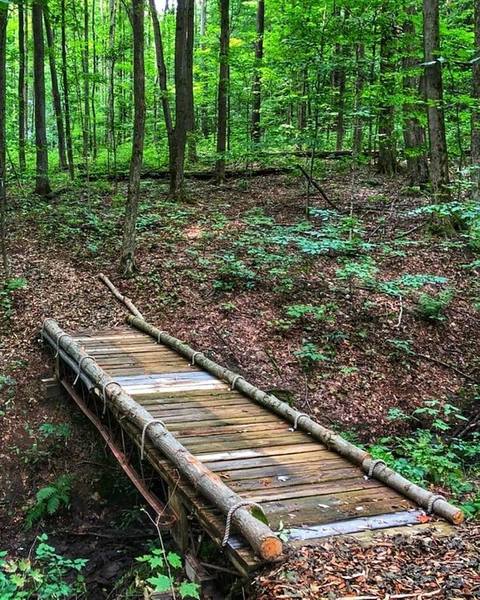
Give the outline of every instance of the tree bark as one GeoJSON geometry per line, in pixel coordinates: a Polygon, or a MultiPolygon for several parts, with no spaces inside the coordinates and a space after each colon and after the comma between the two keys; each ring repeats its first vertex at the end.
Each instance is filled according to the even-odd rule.
{"type": "Polygon", "coordinates": [[[442,68],[439,61],[440,53],[439,8],[439,0],[423,0],[424,59],[425,63],[425,89],[429,129],[430,151],[430,159],[429,172],[433,191],[439,200],[449,201],[450,193],[448,188],[449,182],[448,156],[446,138],[443,102],[443,91],[442,68]]]}
{"type": "Polygon", "coordinates": [[[144,54],[144,0],[132,0],[131,9],[131,19],[133,34],[133,80],[134,102],[134,120],[132,150],[130,166],[130,174],[125,217],[121,264],[121,270],[125,276],[131,276],[136,268],[134,259],[136,236],[136,226],[140,193],[141,169],[142,171],[145,128],[145,77],[144,54]]]}
{"type": "Polygon", "coordinates": [[[45,196],[51,192],[51,189],[48,176],[48,155],[46,127],[45,89],[44,66],[45,50],[44,46],[43,25],[43,15],[42,0],[34,0],[32,4],[32,25],[34,56],[34,84],[35,118],[36,156],[36,183],[35,192],[40,195],[45,196]]]}
{"type": "Polygon", "coordinates": [[[428,165],[425,148],[425,131],[417,115],[419,111],[418,95],[423,91],[423,86],[419,76],[414,71],[419,61],[415,54],[416,44],[415,28],[412,18],[417,11],[413,8],[406,11],[408,16],[403,26],[404,42],[405,54],[402,61],[403,74],[403,89],[404,95],[407,99],[403,106],[403,134],[408,175],[411,184],[416,185],[428,182],[428,165]]]}
{"type": "MultiPolygon", "coordinates": [[[[193,486],[202,495],[226,515],[244,499],[240,497],[184,447],[166,427],[160,423],[152,423],[152,414],[134,400],[121,387],[110,385],[114,381],[92,360],[83,360],[82,371],[97,388],[105,391],[106,400],[112,408],[141,431],[150,423],[146,432],[151,443],[193,486]]],[[[282,554],[282,543],[276,534],[264,523],[254,517],[246,507],[238,507],[231,516],[232,523],[246,539],[256,554],[265,560],[270,561],[277,559],[282,554]]],[[[78,365],[87,355],[73,338],[65,334],[55,321],[48,319],[43,325],[42,336],[54,347],[58,346],[74,365],[78,365]]]]}
{"type": "Polygon", "coordinates": [[[265,4],[264,0],[258,0],[257,8],[256,29],[255,54],[255,61],[253,81],[252,92],[252,141],[257,144],[261,141],[262,134],[261,125],[261,91],[262,86],[261,81],[261,68],[263,59],[264,49],[265,10],[265,4]]]}
{"type": "Polygon", "coordinates": [[[18,3],[18,35],[19,57],[18,97],[18,150],[19,168],[21,173],[25,172],[26,166],[25,150],[26,140],[26,127],[27,119],[26,108],[27,104],[26,95],[26,59],[25,36],[25,25],[26,13],[23,0],[18,3]]]}
{"type": "Polygon", "coordinates": [[[476,60],[473,65],[472,69],[473,93],[473,97],[476,101],[475,107],[472,113],[471,155],[473,171],[473,197],[480,201],[480,3],[475,1],[474,24],[474,33],[475,55],[476,60]]]}
{"type": "Polygon", "coordinates": [[[395,93],[395,62],[396,38],[395,23],[387,5],[385,11],[381,16],[382,20],[380,50],[380,82],[382,99],[379,114],[379,153],[376,167],[381,174],[394,175],[397,170],[397,164],[395,130],[395,110],[393,97],[395,93]]]}
{"type": "Polygon", "coordinates": [[[176,89],[175,102],[175,125],[173,131],[173,138],[172,151],[170,157],[170,172],[171,176],[170,187],[170,194],[178,200],[183,200],[185,195],[184,184],[184,169],[187,134],[191,126],[191,112],[192,105],[190,96],[193,88],[192,73],[190,65],[189,53],[193,51],[193,14],[194,0],[178,0],[177,7],[175,43],[175,85],[176,89]]]}
{"type": "Polygon", "coordinates": [[[96,26],[96,12],[95,7],[98,0],[92,0],[91,30],[92,34],[92,59],[93,73],[91,89],[91,103],[92,125],[92,135],[91,144],[93,161],[97,159],[97,128],[96,105],[96,86],[98,71],[97,41],[96,26]]]}
{"type": "Polygon", "coordinates": [[[68,167],[67,162],[65,140],[65,135],[62,106],[58,81],[53,33],[51,25],[48,4],[45,3],[43,7],[43,13],[48,50],[51,81],[51,88],[56,122],[59,159],[59,165],[62,170],[67,170],[68,167]]]}
{"type": "Polygon", "coordinates": [[[9,268],[6,243],[6,143],[6,34],[8,15],[8,6],[0,4],[0,247],[3,271],[6,279],[9,275],[9,268]]]}
{"type": "Polygon", "coordinates": [[[71,179],[74,179],[75,171],[73,153],[70,110],[69,87],[67,61],[66,23],[66,11],[65,0],[61,0],[61,42],[62,64],[62,71],[63,93],[64,103],[65,125],[65,135],[69,174],[71,179]]]}
{"type": "Polygon", "coordinates": [[[225,179],[225,155],[227,143],[228,90],[229,86],[229,41],[230,35],[229,28],[229,20],[230,0],[219,0],[220,20],[220,40],[219,63],[218,100],[217,150],[216,177],[218,183],[223,183],[225,179]]]}

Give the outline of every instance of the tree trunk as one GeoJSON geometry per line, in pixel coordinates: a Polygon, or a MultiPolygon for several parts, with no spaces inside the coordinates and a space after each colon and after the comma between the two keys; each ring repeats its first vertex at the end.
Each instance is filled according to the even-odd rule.
{"type": "Polygon", "coordinates": [[[187,50],[187,91],[188,99],[187,122],[187,136],[188,158],[189,162],[194,163],[198,161],[196,142],[196,124],[194,104],[193,81],[193,66],[194,44],[194,38],[195,32],[194,28],[195,14],[195,3],[194,1],[189,4],[189,14],[188,16],[189,30],[187,50]]]}
{"type": "Polygon", "coordinates": [[[265,16],[265,4],[264,0],[258,0],[257,9],[256,30],[255,53],[255,61],[253,82],[252,91],[252,140],[255,144],[260,142],[262,133],[261,128],[261,68],[263,59],[265,16]]]}
{"type": "Polygon", "coordinates": [[[144,0],[132,0],[131,11],[131,19],[133,34],[133,81],[134,103],[134,120],[132,150],[128,191],[125,217],[121,264],[122,273],[126,276],[131,276],[135,269],[134,257],[136,236],[136,225],[140,192],[140,185],[143,155],[145,128],[145,77],[144,54],[144,0]]]}
{"type": "Polygon", "coordinates": [[[402,60],[403,74],[403,90],[406,101],[403,106],[403,134],[408,175],[411,184],[416,185],[428,182],[428,165],[425,150],[425,132],[417,115],[419,111],[418,97],[423,87],[419,76],[414,72],[419,59],[415,56],[416,41],[415,28],[412,18],[416,13],[415,9],[407,10],[408,17],[403,26],[405,55],[402,60]]]}
{"type": "Polygon", "coordinates": [[[223,183],[225,179],[225,156],[227,140],[227,111],[229,80],[229,40],[230,36],[229,29],[229,20],[230,0],[219,0],[220,20],[220,40],[219,63],[218,100],[217,152],[216,171],[216,178],[218,183],[223,183]]]}
{"type": "Polygon", "coordinates": [[[43,15],[42,0],[34,0],[32,4],[32,24],[34,57],[34,84],[35,118],[36,156],[36,183],[35,192],[40,195],[44,196],[50,193],[51,189],[48,177],[48,155],[46,127],[45,89],[44,66],[45,50],[44,46],[43,25],[43,15]]]}
{"type": "Polygon", "coordinates": [[[448,158],[443,103],[443,85],[441,64],[438,60],[440,53],[439,13],[439,0],[423,0],[424,55],[425,67],[425,89],[429,129],[430,151],[430,178],[434,194],[441,200],[448,201],[450,194],[448,187],[449,182],[448,158]]]}
{"type": "Polygon", "coordinates": [[[56,122],[58,143],[59,161],[59,165],[62,170],[68,170],[65,143],[65,135],[63,119],[63,114],[57,73],[55,52],[54,39],[50,19],[48,4],[44,3],[43,14],[48,48],[52,95],[56,122]]]}
{"type": "Polygon", "coordinates": [[[61,35],[62,57],[62,77],[64,102],[65,124],[65,132],[68,166],[70,177],[72,180],[74,177],[74,169],[73,148],[71,126],[69,90],[68,72],[67,65],[66,23],[66,11],[65,0],[61,0],[61,35]]]}
{"type": "Polygon", "coordinates": [[[193,87],[192,72],[188,55],[193,49],[193,14],[194,0],[178,0],[177,7],[175,43],[175,85],[176,89],[175,102],[175,125],[173,131],[173,138],[172,151],[170,157],[170,172],[171,176],[170,187],[170,194],[175,198],[180,200],[184,198],[184,173],[185,151],[187,136],[191,123],[190,111],[192,106],[190,97],[193,87]]]}
{"type": "Polygon", "coordinates": [[[365,56],[365,47],[363,43],[356,43],[356,72],[355,95],[355,111],[353,137],[353,143],[352,145],[354,158],[356,158],[362,153],[363,147],[363,118],[360,113],[362,106],[362,99],[365,80],[364,66],[365,56]]]}
{"type": "Polygon", "coordinates": [[[84,4],[83,8],[84,12],[84,35],[82,49],[83,88],[84,117],[83,124],[83,158],[87,164],[90,151],[90,102],[89,91],[90,87],[89,82],[89,17],[88,0],[84,0],[84,4]]]}
{"type": "Polygon", "coordinates": [[[91,103],[92,125],[92,135],[91,144],[93,160],[96,160],[97,156],[97,129],[96,106],[96,86],[98,71],[98,60],[96,44],[97,44],[96,27],[96,13],[95,8],[98,0],[92,0],[91,30],[92,32],[92,57],[93,73],[91,89],[91,103]]]}
{"type": "Polygon", "coordinates": [[[113,154],[113,173],[116,174],[117,167],[115,125],[115,66],[116,60],[115,43],[116,21],[116,0],[109,0],[109,46],[108,75],[108,107],[107,130],[107,140],[109,152],[113,154]]]}
{"type": "Polygon", "coordinates": [[[26,109],[27,104],[26,95],[26,59],[25,36],[25,24],[26,14],[23,1],[18,2],[18,35],[19,57],[18,97],[18,150],[19,168],[21,173],[25,172],[26,166],[25,150],[26,140],[26,124],[27,120],[26,109]]]}
{"type": "Polygon", "coordinates": [[[391,175],[395,174],[397,170],[396,145],[395,132],[395,111],[393,98],[395,93],[395,64],[394,64],[396,45],[396,39],[395,24],[391,16],[386,11],[382,16],[382,30],[380,46],[380,70],[381,104],[379,112],[379,154],[377,164],[377,168],[380,173],[391,175]]]}
{"type": "Polygon", "coordinates": [[[6,244],[6,34],[8,15],[8,6],[0,3],[0,239],[2,266],[5,278],[9,276],[9,269],[6,244]]]}
{"type": "Polygon", "coordinates": [[[474,25],[475,37],[475,56],[476,60],[472,68],[473,90],[473,96],[476,101],[475,107],[472,113],[472,123],[471,156],[473,169],[473,197],[480,201],[480,4],[477,0],[475,3],[474,25]]]}
{"type": "Polygon", "coordinates": [[[340,44],[335,44],[335,55],[336,65],[332,75],[332,84],[334,89],[335,99],[335,109],[337,114],[335,127],[336,135],[336,151],[342,151],[343,147],[345,129],[344,128],[344,118],[345,88],[346,82],[345,69],[343,63],[344,50],[340,44]]]}

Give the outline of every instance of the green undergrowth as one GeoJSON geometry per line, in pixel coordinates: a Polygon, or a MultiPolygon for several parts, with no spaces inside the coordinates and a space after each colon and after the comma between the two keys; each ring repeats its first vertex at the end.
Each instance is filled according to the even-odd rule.
{"type": "Polygon", "coordinates": [[[9,558],[6,552],[0,552],[0,600],[26,600],[30,599],[51,600],[86,597],[85,577],[82,573],[88,561],[81,558],[70,559],[57,554],[54,547],[48,544],[48,538],[46,534],[38,536],[35,548],[26,558],[9,558]]]}
{"type": "Polygon", "coordinates": [[[409,434],[394,435],[383,437],[368,449],[374,458],[383,460],[391,467],[410,480],[427,488],[433,486],[448,493],[462,508],[468,518],[478,518],[480,514],[480,433],[475,431],[462,435],[462,425],[469,421],[458,407],[448,403],[442,403],[436,400],[431,400],[407,415],[401,409],[392,409],[389,414],[389,419],[395,423],[404,422],[412,428],[409,434]]]}

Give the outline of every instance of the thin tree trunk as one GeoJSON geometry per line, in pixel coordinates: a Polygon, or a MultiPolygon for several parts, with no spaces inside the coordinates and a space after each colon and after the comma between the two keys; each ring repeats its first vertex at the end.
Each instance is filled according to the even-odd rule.
{"type": "MultiPolygon", "coordinates": [[[[200,0],[200,25],[199,29],[200,43],[200,48],[203,52],[206,47],[206,39],[205,41],[207,22],[207,0],[200,0]]],[[[199,106],[200,122],[200,127],[204,138],[208,138],[210,134],[210,130],[208,106],[205,101],[199,106]]],[[[204,77],[203,84],[205,87],[205,96],[208,97],[209,89],[209,81],[208,77],[204,77]]],[[[205,63],[202,51],[200,62],[200,70],[203,74],[205,71],[205,63]]]]}
{"type": "Polygon", "coordinates": [[[170,187],[170,194],[177,199],[184,199],[184,168],[187,133],[191,122],[189,112],[191,108],[191,101],[190,96],[192,88],[191,76],[192,72],[189,66],[188,53],[194,49],[190,39],[193,34],[193,0],[178,0],[177,7],[175,44],[175,84],[176,88],[175,105],[175,119],[173,151],[170,157],[170,172],[171,176],[170,187]]]}
{"type": "Polygon", "coordinates": [[[356,71],[355,96],[355,111],[353,137],[353,142],[352,146],[353,150],[353,155],[355,159],[362,153],[363,147],[363,117],[360,113],[362,106],[362,99],[365,80],[364,66],[365,54],[365,47],[363,43],[356,43],[356,71]]]}
{"type": "Polygon", "coordinates": [[[57,130],[59,161],[59,165],[62,170],[67,170],[67,162],[65,142],[65,133],[63,119],[63,114],[58,79],[56,63],[54,40],[50,19],[48,4],[45,3],[43,7],[43,13],[48,50],[51,79],[51,87],[57,130]]]}
{"type": "Polygon", "coordinates": [[[131,9],[131,19],[133,34],[133,81],[134,103],[134,123],[130,175],[126,208],[121,263],[122,272],[126,276],[131,276],[136,268],[134,259],[136,235],[136,225],[140,192],[140,185],[143,156],[145,129],[145,77],[144,54],[144,0],[132,0],[131,9]]]}
{"type": "Polygon", "coordinates": [[[170,164],[172,164],[172,160],[174,153],[174,131],[170,104],[168,96],[168,89],[167,72],[163,44],[163,40],[155,0],[149,0],[152,23],[156,55],[156,62],[158,77],[158,81],[160,89],[162,108],[167,137],[170,164]]]}
{"type": "Polygon", "coordinates": [[[411,184],[416,185],[428,182],[428,166],[425,148],[425,131],[417,115],[419,111],[418,98],[421,87],[420,77],[415,74],[414,70],[418,62],[415,52],[416,43],[415,28],[412,18],[417,11],[413,8],[407,11],[408,16],[403,26],[405,54],[402,63],[404,73],[403,80],[403,89],[404,95],[407,99],[403,106],[403,135],[405,147],[405,153],[407,164],[407,170],[411,184]]]}
{"type": "Polygon", "coordinates": [[[438,59],[440,55],[439,10],[439,0],[423,0],[423,11],[425,78],[425,88],[429,129],[430,151],[430,162],[429,171],[433,192],[440,200],[448,200],[451,196],[448,188],[449,182],[448,158],[443,103],[443,85],[441,64],[438,59]]]}
{"type": "Polygon", "coordinates": [[[0,239],[2,266],[5,278],[9,276],[9,268],[6,243],[6,141],[6,32],[8,16],[8,6],[0,4],[0,239]]]}
{"type": "Polygon", "coordinates": [[[26,140],[26,108],[27,104],[26,95],[26,72],[25,21],[26,15],[23,1],[18,2],[18,35],[19,57],[18,95],[18,150],[19,168],[21,173],[25,172],[26,166],[25,150],[26,140]]]}
{"type": "Polygon", "coordinates": [[[395,93],[395,68],[394,61],[396,45],[396,41],[395,24],[389,14],[384,14],[380,47],[380,81],[382,93],[382,103],[379,113],[379,130],[378,134],[379,142],[379,154],[377,164],[378,171],[385,174],[392,175],[396,173],[397,167],[395,129],[394,128],[395,110],[393,97],[395,93]]]}
{"type": "Polygon", "coordinates": [[[116,176],[117,165],[116,148],[115,123],[115,68],[116,58],[115,43],[116,21],[116,0],[109,0],[109,50],[108,73],[108,110],[107,141],[109,149],[113,156],[113,172],[116,176]]]}
{"type": "Polygon", "coordinates": [[[88,0],[84,0],[84,34],[82,52],[83,84],[83,94],[84,110],[83,133],[83,155],[84,159],[88,164],[88,159],[90,151],[90,101],[89,92],[90,88],[89,81],[89,19],[88,0]]]}
{"type": "Polygon", "coordinates": [[[91,27],[92,35],[92,53],[93,73],[91,91],[91,103],[92,125],[92,138],[91,143],[93,159],[97,159],[97,134],[96,111],[96,86],[98,67],[98,61],[96,44],[97,40],[96,35],[96,13],[95,9],[97,0],[92,0],[92,17],[91,21],[92,25],[91,27]]]}
{"type": "Polygon", "coordinates": [[[32,24],[34,55],[34,84],[35,118],[36,156],[36,183],[35,192],[40,195],[44,196],[50,193],[51,189],[48,177],[48,155],[46,127],[45,89],[44,66],[45,50],[44,46],[43,25],[43,10],[41,0],[34,0],[32,4],[32,24]]]}
{"type": "Polygon", "coordinates": [[[225,179],[225,156],[227,140],[227,109],[229,81],[228,82],[229,70],[229,41],[230,35],[229,28],[229,20],[230,0],[219,0],[220,20],[220,40],[219,63],[218,100],[218,113],[217,146],[216,177],[218,183],[223,183],[225,179]]]}
{"type": "Polygon", "coordinates": [[[189,4],[189,17],[188,15],[189,30],[187,52],[187,67],[188,101],[187,124],[187,138],[188,158],[189,162],[194,163],[198,161],[196,142],[196,122],[194,105],[193,82],[193,64],[195,27],[194,29],[195,15],[195,3],[194,1],[189,4]]]}
{"type": "Polygon", "coordinates": [[[472,128],[471,151],[472,165],[474,169],[473,174],[473,196],[480,201],[480,3],[475,1],[474,27],[475,37],[475,56],[476,60],[473,65],[472,71],[473,89],[473,96],[476,101],[475,108],[472,113],[472,128]]]}
{"type": "Polygon", "coordinates": [[[257,8],[256,29],[255,54],[255,62],[252,92],[252,142],[259,143],[262,137],[261,124],[261,69],[264,51],[265,6],[264,0],[258,0],[257,8]]]}
{"type": "Polygon", "coordinates": [[[63,92],[64,102],[65,124],[65,132],[68,166],[70,177],[72,180],[74,177],[74,169],[73,148],[71,126],[69,91],[68,71],[67,66],[67,55],[66,32],[66,11],[65,0],[61,0],[61,35],[62,57],[62,70],[63,92]]]}

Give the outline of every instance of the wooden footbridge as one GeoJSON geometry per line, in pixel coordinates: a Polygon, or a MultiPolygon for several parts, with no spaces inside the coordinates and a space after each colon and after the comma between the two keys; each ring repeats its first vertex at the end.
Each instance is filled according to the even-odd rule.
{"type": "Polygon", "coordinates": [[[195,530],[208,537],[240,573],[247,573],[265,562],[279,559],[286,544],[313,544],[328,536],[434,526],[435,521],[425,516],[429,512],[458,525],[463,519],[463,513],[443,499],[413,484],[309,417],[259,389],[168,334],[148,324],[137,311],[138,315],[128,317],[128,327],[109,330],[86,330],[67,333],[53,320],[47,319],[42,326],[42,337],[56,357],[56,377],[68,394],[95,425],[121,465],[155,513],[160,526],[169,526],[183,552],[193,543],[190,534],[195,530]]]}

